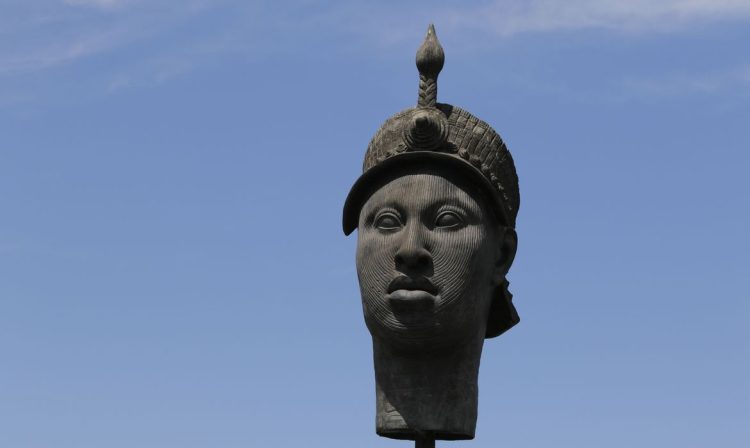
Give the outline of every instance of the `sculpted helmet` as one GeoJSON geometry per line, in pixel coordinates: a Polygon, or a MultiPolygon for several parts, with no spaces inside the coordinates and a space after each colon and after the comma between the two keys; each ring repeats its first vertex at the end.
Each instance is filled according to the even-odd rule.
{"type": "MultiPolygon", "coordinates": [[[[417,106],[402,111],[389,118],[376,133],[368,146],[363,163],[363,173],[354,184],[346,198],[343,214],[343,230],[347,236],[357,228],[361,209],[371,193],[371,187],[382,174],[409,163],[417,163],[425,165],[444,165],[450,170],[462,172],[486,197],[501,225],[515,229],[516,219],[520,202],[517,173],[510,153],[500,136],[485,122],[466,111],[454,106],[437,102],[437,79],[444,63],[444,52],[435,33],[434,26],[430,24],[425,40],[417,52],[416,63],[419,73],[419,92],[417,106]]],[[[495,337],[519,322],[506,281],[493,299],[486,337],[495,337]]]]}

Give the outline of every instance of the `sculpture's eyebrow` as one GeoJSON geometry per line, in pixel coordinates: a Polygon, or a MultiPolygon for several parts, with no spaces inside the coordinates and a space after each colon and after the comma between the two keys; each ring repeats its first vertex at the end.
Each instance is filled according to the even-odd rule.
{"type": "Polygon", "coordinates": [[[384,197],[379,197],[373,196],[364,204],[363,210],[368,212],[373,209],[382,208],[402,208],[402,205],[398,203],[397,198],[390,196],[384,197]]]}
{"type": "Polygon", "coordinates": [[[404,214],[404,209],[403,204],[400,204],[396,198],[391,197],[381,198],[379,201],[377,197],[373,196],[365,203],[360,214],[366,221],[370,221],[374,219],[378,212],[384,209],[392,209],[400,214],[404,214]]]}
{"type": "Polygon", "coordinates": [[[457,189],[456,191],[434,196],[426,205],[425,210],[434,212],[444,206],[451,206],[458,207],[473,215],[478,215],[480,212],[479,205],[475,200],[471,200],[467,193],[457,189]]]}

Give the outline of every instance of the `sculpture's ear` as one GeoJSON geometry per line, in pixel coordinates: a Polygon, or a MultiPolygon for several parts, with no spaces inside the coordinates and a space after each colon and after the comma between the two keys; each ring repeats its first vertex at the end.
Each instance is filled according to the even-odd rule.
{"type": "Polygon", "coordinates": [[[513,228],[501,226],[498,232],[501,234],[500,243],[496,257],[495,272],[495,278],[496,284],[500,284],[505,278],[514,260],[516,253],[518,241],[516,232],[513,228]]]}
{"type": "Polygon", "coordinates": [[[495,337],[503,333],[512,327],[520,321],[518,314],[512,302],[512,295],[508,289],[509,283],[506,278],[506,276],[515,257],[517,246],[517,235],[514,229],[507,227],[499,229],[502,233],[501,242],[496,259],[494,278],[495,286],[489,312],[485,337],[490,338],[495,337]]]}

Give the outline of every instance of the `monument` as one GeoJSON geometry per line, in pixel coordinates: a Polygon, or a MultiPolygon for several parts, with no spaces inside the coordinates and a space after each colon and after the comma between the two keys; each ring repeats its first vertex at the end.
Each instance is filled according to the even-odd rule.
{"type": "Polygon", "coordinates": [[[376,433],[383,437],[414,440],[417,447],[434,447],[435,441],[474,439],[477,416],[478,372],[484,340],[501,334],[519,322],[506,277],[518,247],[515,225],[519,202],[518,180],[511,155],[499,135],[489,125],[461,108],[437,102],[437,80],[444,63],[444,53],[431,24],[416,57],[419,79],[418,105],[393,115],[380,127],[366,150],[362,175],[356,180],[344,204],[343,231],[348,235],[358,228],[356,264],[366,325],[372,335],[376,386],[376,433]]]}

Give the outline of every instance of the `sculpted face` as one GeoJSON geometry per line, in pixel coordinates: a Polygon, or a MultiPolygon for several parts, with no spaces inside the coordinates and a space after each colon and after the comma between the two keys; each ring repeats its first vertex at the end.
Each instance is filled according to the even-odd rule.
{"type": "Polygon", "coordinates": [[[480,195],[473,191],[471,184],[443,169],[423,168],[398,174],[382,181],[363,206],[360,215],[356,262],[366,323],[373,336],[395,347],[421,350],[456,346],[484,337],[493,292],[508,270],[503,265],[502,229],[480,195]]]}

